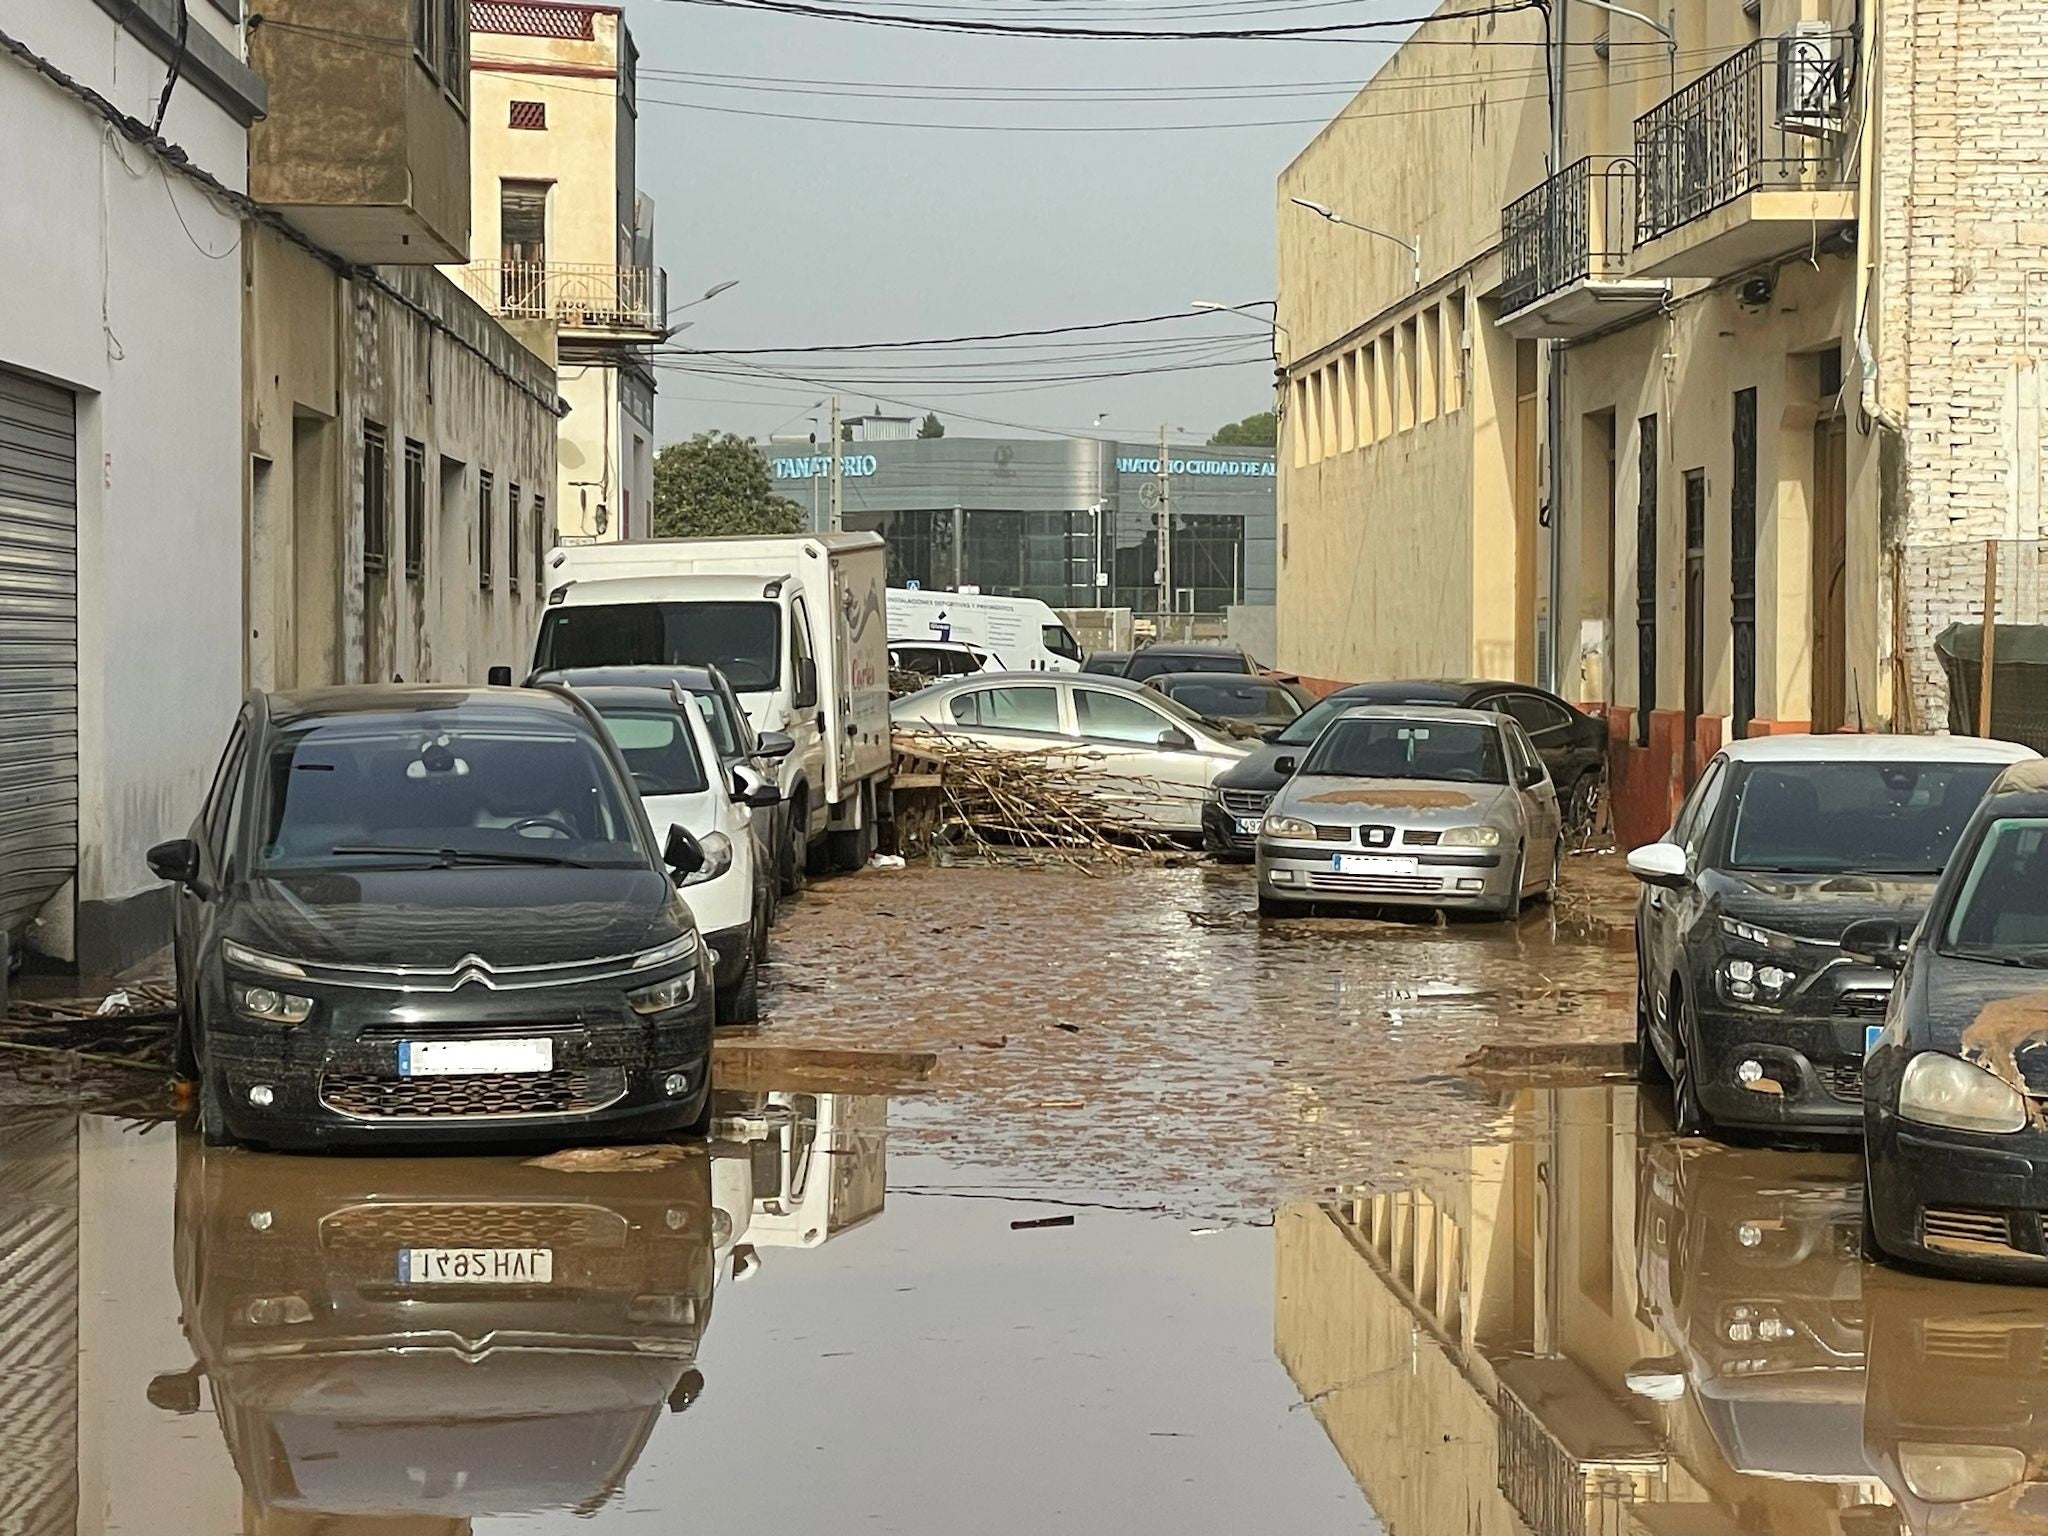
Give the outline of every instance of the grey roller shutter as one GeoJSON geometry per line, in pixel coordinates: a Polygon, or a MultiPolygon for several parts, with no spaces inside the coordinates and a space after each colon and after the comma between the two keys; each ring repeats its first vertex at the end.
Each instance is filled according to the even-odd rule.
{"type": "Polygon", "coordinates": [[[0,369],[0,929],[15,933],[74,874],[78,859],[77,546],[77,455],[74,399],[70,393],[0,369]]]}

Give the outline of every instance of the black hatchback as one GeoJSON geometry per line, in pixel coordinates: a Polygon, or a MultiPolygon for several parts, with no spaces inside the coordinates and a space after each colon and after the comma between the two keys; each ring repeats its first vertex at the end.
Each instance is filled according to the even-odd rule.
{"type": "Polygon", "coordinates": [[[196,1078],[205,1136],[293,1147],[463,1142],[667,1131],[697,1125],[709,1104],[712,961],[674,880],[700,866],[704,853],[680,828],[659,848],[617,753],[589,707],[563,691],[380,686],[249,697],[190,835],[149,850],[150,868],[179,887],[175,931],[181,1072],[196,1078]]]}
{"type": "Polygon", "coordinates": [[[1842,935],[1843,950],[1902,969],[1882,1029],[1875,1030],[1864,1072],[1863,1124],[1867,1165],[1866,1240],[1872,1252],[1957,1274],[2048,1283],[2048,943],[2048,763],[2032,761],[2005,770],[1974,812],[1916,930],[1885,918],[1857,924],[1842,935]]]}

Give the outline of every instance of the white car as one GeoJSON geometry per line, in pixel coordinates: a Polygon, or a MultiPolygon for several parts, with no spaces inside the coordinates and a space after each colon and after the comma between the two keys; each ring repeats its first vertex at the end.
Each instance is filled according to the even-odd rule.
{"type": "Polygon", "coordinates": [[[954,676],[972,675],[980,672],[1006,670],[1000,658],[979,647],[961,642],[946,642],[910,639],[889,641],[889,663],[891,671],[913,673],[935,681],[954,676]]]}
{"type": "Polygon", "coordinates": [[[705,854],[704,866],[681,882],[681,890],[715,959],[716,1019],[721,1024],[748,1022],[758,1018],[758,984],[775,902],[774,872],[758,853],[751,818],[780,803],[780,790],[754,767],[724,762],[703,710],[680,688],[600,686],[574,690],[599,714],[633,776],[650,821],[657,831],[678,825],[695,837],[705,854]]]}

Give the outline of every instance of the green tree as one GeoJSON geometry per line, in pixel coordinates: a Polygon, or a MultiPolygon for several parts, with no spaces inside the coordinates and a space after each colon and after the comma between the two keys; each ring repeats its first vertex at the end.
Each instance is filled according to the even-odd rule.
{"type": "Polygon", "coordinates": [[[1274,413],[1266,410],[1247,417],[1240,421],[1223,426],[1209,439],[1209,446],[1228,447],[1273,448],[1277,439],[1277,425],[1274,413]]]}
{"type": "Polygon", "coordinates": [[[732,534],[782,534],[802,531],[806,520],[798,504],[775,493],[767,459],[750,439],[716,431],[665,446],[657,453],[654,469],[653,531],[657,537],[693,537],[732,534]]]}
{"type": "Polygon", "coordinates": [[[921,439],[935,439],[944,437],[946,430],[944,423],[937,416],[935,412],[928,412],[917,431],[917,437],[921,439]]]}

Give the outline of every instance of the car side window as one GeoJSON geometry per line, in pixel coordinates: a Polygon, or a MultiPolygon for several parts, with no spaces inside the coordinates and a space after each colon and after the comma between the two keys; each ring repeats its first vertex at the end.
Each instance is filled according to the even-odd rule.
{"type": "Polygon", "coordinates": [[[216,870],[226,877],[231,851],[241,823],[241,775],[247,749],[247,719],[237,719],[202,811],[202,823],[207,847],[216,870]]]}
{"type": "Polygon", "coordinates": [[[976,725],[985,729],[1055,733],[1059,731],[1059,715],[1056,689],[1049,686],[1024,686],[972,690],[955,696],[949,703],[955,722],[976,725]]]}
{"type": "Polygon", "coordinates": [[[1154,747],[1163,731],[1176,728],[1171,720],[1135,698],[1101,689],[1075,688],[1074,695],[1078,731],[1084,738],[1154,747]]]}
{"type": "Polygon", "coordinates": [[[1541,740],[1545,735],[1563,731],[1571,723],[1568,714],[1559,706],[1541,695],[1524,692],[1510,692],[1490,702],[1516,720],[1533,740],[1541,740]]]}
{"type": "MultiPolygon", "coordinates": [[[[814,656],[811,631],[805,602],[800,596],[792,602],[792,620],[790,628],[790,640],[792,663],[792,682],[803,671],[801,663],[813,660],[814,656]]],[[[818,686],[822,689],[824,681],[820,678],[818,686]]],[[[805,704],[798,707],[809,707],[805,704]]]]}

